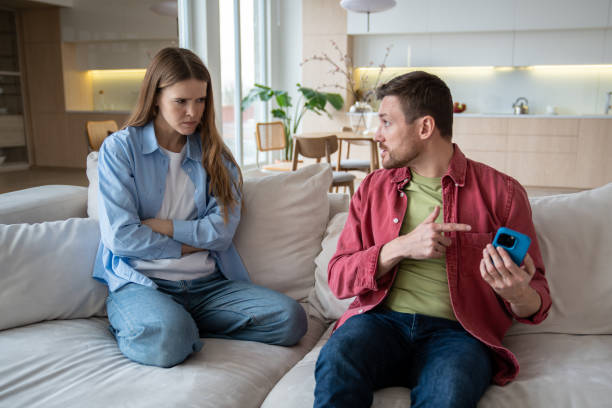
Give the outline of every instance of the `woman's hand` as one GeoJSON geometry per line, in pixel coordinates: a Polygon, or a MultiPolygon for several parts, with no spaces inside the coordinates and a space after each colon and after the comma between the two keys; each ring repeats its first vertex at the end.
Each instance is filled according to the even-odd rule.
{"type": "Polygon", "coordinates": [[[142,224],[147,226],[155,232],[165,235],[169,237],[173,237],[173,224],[172,220],[167,220],[161,219],[152,218],[141,221],[142,224]]]}

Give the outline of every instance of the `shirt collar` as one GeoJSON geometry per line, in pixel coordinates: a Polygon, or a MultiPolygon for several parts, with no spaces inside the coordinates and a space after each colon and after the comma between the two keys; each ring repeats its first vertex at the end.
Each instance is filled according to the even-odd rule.
{"type": "MultiPolygon", "coordinates": [[[[160,148],[156,138],[154,128],[153,121],[151,121],[143,127],[143,145],[142,150],[143,154],[149,154],[160,148]]],[[[202,160],[201,153],[202,155],[200,144],[200,133],[198,129],[194,134],[188,136],[185,156],[192,160],[201,162],[202,160]]]]}
{"type": "Polygon", "coordinates": [[[454,151],[453,155],[450,161],[447,171],[443,177],[450,177],[457,186],[464,186],[467,168],[467,160],[465,156],[457,145],[453,142],[454,151]]]}
{"type": "MultiPolygon", "coordinates": [[[[443,180],[446,176],[450,177],[457,186],[463,186],[465,183],[465,178],[467,167],[467,160],[465,156],[457,145],[453,143],[454,152],[449,163],[448,169],[442,177],[443,180]]],[[[409,167],[403,167],[392,170],[392,181],[395,183],[402,183],[402,186],[411,180],[411,173],[409,167]]]]}

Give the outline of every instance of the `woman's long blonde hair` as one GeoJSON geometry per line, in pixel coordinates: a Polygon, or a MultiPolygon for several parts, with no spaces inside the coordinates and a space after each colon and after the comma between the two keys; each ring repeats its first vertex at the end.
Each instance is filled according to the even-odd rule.
{"type": "Polygon", "coordinates": [[[140,91],[137,104],[124,126],[143,126],[153,120],[157,114],[156,97],[163,88],[184,80],[195,79],[204,81],[206,85],[205,109],[199,124],[203,155],[202,160],[204,168],[210,178],[210,194],[214,195],[223,208],[224,222],[228,221],[228,209],[232,209],[237,204],[237,200],[233,193],[234,187],[240,195],[242,188],[242,176],[239,168],[231,152],[225,145],[216,127],[213,94],[210,74],[200,58],[190,50],[172,47],[168,47],[159,51],[155,56],[147,69],[140,91]],[[234,164],[238,173],[238,179],[233,181],[230,172],[224,164],[224,159],[234,164]]]}

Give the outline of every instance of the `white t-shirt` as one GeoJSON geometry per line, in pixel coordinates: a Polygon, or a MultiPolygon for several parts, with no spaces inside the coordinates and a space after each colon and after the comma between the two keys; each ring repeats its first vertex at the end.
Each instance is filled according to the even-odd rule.
{"type": "MultiPolygon", "coordinates": [[[[155,218],[164,219],[194,220],[197,216],[197,210],[194,199],[195,187],[188,175],[181,167],[186,151],[186,144],[179,154],[159,147],[169,157],[169,166],[165,186],[164,196],[161,207],[155,218]]],[[[174,281],[183,280],[191,280],[211,275],[215,270],[215,262],[207,250],[185,255],[180,258],[173,258],[153,260],[131,260],[132,267],[148,277],[174,281]]]]}

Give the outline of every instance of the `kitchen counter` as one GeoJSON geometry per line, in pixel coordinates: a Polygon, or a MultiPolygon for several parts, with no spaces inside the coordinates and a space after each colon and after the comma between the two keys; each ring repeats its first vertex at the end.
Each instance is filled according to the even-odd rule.
{"type": "Polygon", "coordinates": [[[470,158],[487,164],[514,177],[523,185],[539,187],[592,188],[612,182],[612,163],[609,159],[612,154],[612,119],[612,115],[544,115],[480,114],[462,113],[454,115],[453,126],[453,139],[470,158]]]}

